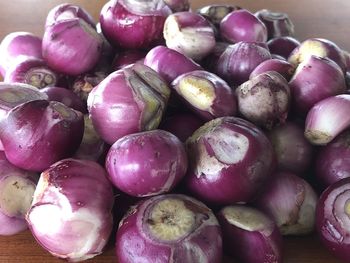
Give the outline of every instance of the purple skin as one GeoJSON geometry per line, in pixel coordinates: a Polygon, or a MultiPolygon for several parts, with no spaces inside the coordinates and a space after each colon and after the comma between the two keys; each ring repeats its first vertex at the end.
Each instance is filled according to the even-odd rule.
{"type": "Polygon", "coordinates": [[[140,64],[134,64],[134,65],[112,73],[90,92],[88,99],[88,110],[94,126],[97,132],[106,143],[112,144],[120,138],[128,134],[155,129],[158,127],[167,104],[170,94],[170,89],[157,73],[150,68],[140,64]]]}
{"type": "Polygon", "coordinates": [[[196,70],[200,70],[201,66],[192,60],[181,53],[175,50],[168,48],[164,46],[157,46],[149,51],[145,57],[144,64],[154,70],[169,84],[179,76],[182,74],[196,70]],[[169,66],[169,61],[172,61],[172,66],[169,66]]]}
{"type": "Polygon", "coordinates": [[[346,71],[347,72],[349,72],[350,70],[350,53],[348,51],[342,50],[343,56],[345,61],[346,71]]]}
{"type": "Polygon", "coordinates": [[[259,126],[269,129],[277,125],[282,124],[286,121],[288,114],[291,99],[290,90],[287,82],[283,76],[278,73],[273,71],[269,71],[256,76],[241,85],[235,90],[238,103],[238,110],[246,119],[259,126]]]}
{"type": "Polygon", "coordinates": [[[288,37],[277,37],[269,40],[267,43],[269,49],[272,54],[276,54],[281,56],[286,59],[290,56],[291,52],[300,45],[300,42],[296,39],[292,37],[286,36],[288,37]]]}
{"type": "Polygon", "coordinates": [[[44,60],[33,57],[26,57],[16,61],[16,63],[12,64],[8,69],[4,78],[4,82],[11,83],[23,83],[31,85],[40,89],[45,87],[57,85],[59,77],[58,74],[49,68],[44,60]]]}
{"type": "Polygon", "coordinates": [[[171,9],[174,14],[176,12],[189,11],[190,7],[190,3],[189,0],[163,0],[167,6],[171,9]]]}
{"type": "Polygon", "coordinates": [[[350,177],[350,131],[345,131],[334,140],[322,148],[320,148],[316,158],[315,169],[315,174],[317,181],[323,188],[323,189],[344,178],[350,177]]]}
{"type": "Polygon", "coordinates": [[[119,70],[129,65],[142,61],[145,57],[147,53],[145,51],[137,50],[127,50],[119,52],[118,52],[114,58],[113,62],[112,63],[112,70],[114,71],[119,70]]]}
{"type": "Polygon", "coordinates": [[[274,59],[282,60],[283,61],[287,61],[285,58],[279,55],[275,54],[271,54],[271,58],[274,59]]]}
{"type": "Polygon", "coordinates": [[[212,4],[210,5],[204,6],[197,10],[197,14],[198,13],[203,16],[212,23],[215,27],[219,28],[221,22],[225,16],[234,11],[237,10],[241,9],[241,7],[233,5],[221,4],[212,4]]]}
{"type": "Polygon", "coordinates": [[[257,209],[240,205],[233,205],[222,208],[217,215],[218,220],[222,228],[224,248],[228,254],[240,260],[240,262],[249,263],[282,263],[282,248],[283,240],[278,228],[272,219],[271,219],[257,209]]]}
{"type": "Polygon", "coordinates": [[[305,235],[310,233],[314,230],[315,218],[315,211],[318,198],[315,192],[309,184],[303,179],[292,173],[283,172],[274,173],[273,179],[266,186],[262,194],[257,197],[255,203],[256,206],[272,218],[276,223],[282,235],[305,235]]]}
{"type": "Polygon", "coordinates": [[[27,224],[24,217],[30,207],[38,176],[36,175],[20,169],[12,165],[6,158],[4,153],[0,153],[0,219],[0,235],[13,235],[19,233],[27,228],[27,224]]]}
{"type": "Polygon", "coordinates": [[[188,263],[198,262],[207,263],[221,263],[223,259],[222,254],[222,236],[220,227],[217,220],[211,210],[202,203],[189,196],[172,194],[156,196],[143,201],[132,207],[122,220],[119,225],[116,238],[116,249],[117,261],[120,263],[132,263],[136,262],[151,263],[157,262],[160,263],[177,262],[188,263]]]}
{"type": "Polygon", "coordinates": [[[103,40],[96,30],[83,20],[78,18],[74,18],[69,20],[63,20],[58,23],[48,27],[45,30],[42,48],[43,56],[49,67],[61,73],[75,76],[86,72],[94,68],[101,56],[103,43],[103,40]]]}
{"type": "Polygon", "coordinates": [[[295,123],[291,122],[287,122],[283,125],[280,125],[275,127],[268,133],[268,137],[271,142],[276,154],[278,170],[283,171],[290,172],[302,175],[307,171],[310,167],[312,163],[313,152],[313,146],[308,142],[304,136],[304,127],[295,123]]]}
{"type": "Polygon", "coordinates": [[[83,136],[84,125],[82,113],[72,109],[59,102],[52,102],[41,100],[37,100],[24,103],[16,107],[9,111],[7,118],[0,122],[0,137],[7,158],[11,163],[20,168],[27,170],[40,172],[47,168],[52,164],[57,161],[70,156],[76,151],[79,146],[83,136]]]}
{"type": "Polygon", "coordinates": [[[336,44],[326,39],[316,38],[312,38],[304,41],[296,48],[292,51],[288,59],[290,63],[296,66],[306,60],[312,55],[324,58],[326,57],[334,61],[342,70],[344,73],[346,70],[346,61],[342,51],[336,44]]]}
{"type": "Polygon", "coordinates": [[[319,145],[325,145],[330,142],[338,135],[350,126],[350,94],[344,94],[343,95],[339,95],[322,100],[313,106],[308,113],[306,118],[304,135],[312,144],[319,145]]]}
{"type": "Polygon", "coordinates": [[[95,28],[96,24],[94,20],[90,14],[85,10],[79,6],[71,4],[65,3],[57,6],[50,10],[46,19],[45,28],[60,23],[60,22],[76,18],[79,18],[83,20],[87,23],[92,27],[95,28]]]}
{"type": "Polygon", "coordinates": [[[103,33],[110,42],[116,46],[131,49],[145,49],[151,46],[155,45],[163,40],[163,28],[166,17],[172,13],[169,7],[162,1],[153,0],[145,1],[117,0],[119,1],[108,1],[101,10],[100,19],[101,28],[103,33]]]}
{"type": "Polygon", "coordinates": [[[175,135],[183,142],[185,142],[189,136],[190,137],[194,132],[194,131],[204,124],[204,121],[199,118],[195,115],[190,113],[178,113],[165,119],[163,123],[161,124],[160,128],[164,130],[168,131],[175,135]]]}
{"type": "Polygon", "coordinates": [[[312,107],[318,102],[328,97],[340,94],[345,93],[346,89],[346,85],[343,72],[335,62],[327,58],[323,58],[314,56],[311,56],[304,60],[296,69],[295,73],[289,83],[292,95],[293,102],[292,106],[294,112],[301,116],[305,116],[312,107]]]}
{"type": "Polygon", "coordinates": [[[181,99],[183,99],[192,111],[204,120],[210,120],[219,117],[236,115],[237,111],[237,100],[232,89],[226,82],[216,75],[206,71],[198,70],[187,73],[181,75],[174,80],[171,85],[181,99]]]}
{"type": "Polygon", "coordinates": [[[175,50],[194,60],[198,61],[206,56],[211,53],[215,46],[216,42],[215,33],[211,24],[202,16],[198,14],[189,11],[187,12],[182,12],[176,13],[169,15],[165,22],[164,27],[164,32],[163,32],[167,47],[175,50]]]}
{"type": "Polygon", "coordinates": [[[182,142],[174,135],[166,131],[160,130],[153,130],[144,132],[128,135],[121,138],[113,144],[108,153],[106,159],[106,168],[110,179],[114,186],[131,196],[142,197],[151,196],[166,193],[173,189],[185,175],[187,168],[187,156],[182,142]]]}
{"type": "Polygon", "coordinates": [[[215,71],[215,68],[218,62],[220,57],[229,45],[228,43],[224,42],[216,42],[216,44],[212,52],[201,61],[201,65],[208,71],[213,72],[215,71]]]}
{"type": "Polygon", "coordinates": [[[230,84],[234,86],[237,86],[248,80],[251,73],[256,67],[264,61],[271,59],[271,55],[269,51],[265,48],[261,46],[257,43],[249,42],[240,42],[233,45],[229,45],[219,58],[215,69],[215,73],[224,79],[230,84]]]}
{"type": "Polygon", "coordinates": [[[35,192],[33,203],[26,217],[30,230],[40,245],[54,256],[76,262],[85,260],[101,254],[103,249],[107,242],[111,232],[113,223],[112,216],[112,209],[114,200],[113,189],[107,178],[103,167],[94,162],[86,160],[66,159],[54,164],[48,169],[42,173],[35,192]]]}
{"type": "Polygon", "coordinates": [[[6,72],[11,65],[19,58],[24,57],[33,57],[37,58],[42,59],[42,39],[36,36],[31,33],[25,32],[14,32],[5,36],[2,41],[0,45],[0,72],[3,77],[5,76],[6,72]]]}
{"type": "Polygon", "coordinates": [[[84,133],[81,144],[80,145],[78,149],[75,153],[73,157],[77,159],[89,160],[94,161],[100,161],[103,156],[107,153],[107,146],[103,140],[100,137],[95,130],[92,124],[92,122],[88,115],[86,115],[88,114],[84,115],[84,133]]]}
{"type": "Polygon", "coordinates": [[[350,236],[349,232],[350,226],[349,218],[350,214],[349,204],[350,178],[345,178],[328,187],[322,194],[317,204],[316,217],[316,228],[320,239],[324,246],[337,258],[344,262],[348,262],[350,255],[350,236]]]}
{"type": "Polygon", "coordinates": [[[79,111],[83,113],[87,113],[87,109],[86,106],[78,96],[72,91],[68,89],[59,87],[49,87],[45,88],[40,90],[40,91],[48,96],[48,100],[51,101],[55,101],[60,102],[73,109],[79,111]]]}
{"type": "Polygon", "coordinates": [[[287,81],[289,81],[293,75],[295,70],[295,67],[287,61],[279,59],[270,59],[263,62],[256,67],[251,73],[249,78],[251,79],[262,73],[268,72],[269,71],[273,71],[277,72],[283,76],[287,81]]]}
{"type": "Polygon", "coordinates": [[[290,19],[287,13],[275,12],[266,9],[262,9],[255,13],[255,16],[262,21],[265,25],[266,26],[268,35],[268,39],[270,39],[278,37],[293,36],[294,34],[294,25],[290,19]]]}
{"type": "Polygon", "coordinates": [[[273,148],[266,136],[254,125],[249,122],[239,118],[231,117],[223,117],[211,121],[205,124],[194,133],[186,142],[187,149],[190,160],[189,168],[185,179],[185,183],[190,193],[209,204],[218,205],[227,205],[239,202],[248,202],[252,200],[257,193],[269,178],[274,169],[275,163],[273,148]]]}
{"type": "Polygon", "coordinates": [[[224,17],[220,24],[220,31],[221,37],[225,40],[230,43],[237,43],[242,41],[249,42],[267,42],[267,31],[266,27],[262,21],[261,21],[250,12],[244,9],[236,10],[230,13],[224,17]]]}

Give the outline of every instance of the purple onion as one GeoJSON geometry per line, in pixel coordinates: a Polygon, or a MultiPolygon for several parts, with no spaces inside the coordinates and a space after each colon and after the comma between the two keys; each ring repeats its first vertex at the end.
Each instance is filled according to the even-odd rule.
{"type": "Polygon", "coordinates": [[[107,77],[107,73],[100,71],[94,71],[96,72],[92,72],[84,74],[83,74],[77,77],[76,78],[70,88],[74,93],[78,95],[83,102],[86,102],[90,92],[91,92],[94,87],[95,87],[103,80],[107,77]]]}
{"type": "Polygon", "coordinates": [[[283,76],[287,81],[289,81],[293,75],[295,70],[295,67],[287,61],[279,59],[270,59],[261,63],[252,71],[250,75],[250,79],[251,79],[262,73],[268,72],[269,71],[273,71],[277,72],[283,76]]]}
{"type": "Polygon", "coordinates": [[[237,43],[242,41],[249,42],[267,42],[267,31],[266,27],[262,21],[261,21],[250,12],[244,9],[236,10],[230,13],[224,17],[220,24],[220,33],[222,38],[228,42],[233,43],[237,43]]]}
{"type": "Polygon", "coordinates": [[[285,58],[279,55],[275,54],[271,54],[271,58],[274,59],[282,60],[283,61],[287,61],[285,58]]]}
{"type": "Polygon", "coordinates": [[[313,147],[307,140],[304,136],[304,127],[295,123],[291,122],[287,122],[283,125],[280,125],[273,128],[268,134],[270,140],[275,151],[276,156],[277,160],[277,165],[279,170],[299,174],[304,174],[308,169],[311,166],[313,153],[313,147]]]}
{"type": "Polygon", "coordinates": [[[292,64],[297,65],[301,63],[312,55],[324,58],[326,57],[334,61],[342,70],[344,73],[346,70],[346,62],[342,51],[336,44],[329,40],[320,38],[312,38],[304,41],[296,48],[292,52],[287,60],[292,64]]]}
{"type": "Polygon", "coordinates": [[[114,199],[112,186],[106,177],[106,174],[103,168],[95,162],[85,160],[65,159],[54,164],[42,173],[34,194],[34,199],[31,207],[26,217],[30,230],[40,245],[54,256],[76,262],[85,260],[101,254],[103,249],[107,242],[112,229],[112,210],[114,199]]]}
{"type": "Polygon", "coordinates": [[[205,57],[212,51],[215,46],[216,41],[214,31],[210,24],[205,18],[198,14],[190,12],[179,12],[168,16],[165,22],[164,27],[164,38],[165,38],[167,47],[175,50],[195,60],[199,60],[205,57]]]}
{"type": "Polygon", "coordinates": [[[348,51],[342,50],[343,56],[345,61],[346,71],[347,72],[349,72],[350,70],[350,53],[348,51]]]}
{"type": "Polygon", "coordinates": [[[223,241],[226,252],[236,258],[245,263],[282,263],[282,246],[283,240],[278,228],[272,219],[271,219],[257,209],[240,205],[231,205],[221,209],[217,216],[223,232],[223,241]]]}
{"type": "Polygon", "coordinates": [[[225,16],[234,11],[237,10],[241,9],[241,7],[233,5],[225,4],[211,4],[203,7],[197,10],[197,14],[198,13],[203,16],[207,19],[213,24],[217,27],[219,27],[221,22],[225,16]]]}
{"type": "Polygon", "coordinates": [[[112,63],[112,69],[115,71],[123,68],[127,66],[143,60],[145,58],[146,54],[146,52],[139,50],[124,50],[126,51],[118,52],[116,55],[112,63]]]}
{"type": "Polygon", "coordinates": [[[128,134],[138,132],[155,129],[158,127],[170,95],[170,89],[154,70],[146,66],[139,64],[134,65],[112,73],[90,92],[88,99],[88,110],[94,126],[101,138],[109,144],[112,144],[120,138],[128,134]]]}
{"type": "Polygon", "coordinates": [[[132,134],[122,137],[113,144],[108,153],[106,159],[106,168],[108,172],[109,178],[115,187],[132,196],[143,197],[156,195],[166,193],[173,189],[185,175],[187,168],[187,156],[182,142],[174,135],[166,131],[160,130],[155,130],[132,134]]]}
{"type": "Polygon", "coordinates": [[[189,136],[190,137],[194,132],[194,131],[204,124],[204,121],[199,118],[195,115],[190,113],[178,113],[165,119],[163,123],[161,124],[160,128],[164,130],[168,131],[175,135],[183,142],[185,142],[189,136]]]}
{"type": "Polygon", "coordinates": [[[19,58],[24,57],[22,56],[29,57],[33,57],[41,59],[42,57],[42,39],[36,36],[31,33],[25,32],[14,32],[5,36],[2,41],[0,45],[0,72],[2,76],[5,76],[7,69],[19,58]]]}
{"type": "Polygon", "coordinates": [[[23,83],[31,85],[40,89],[45,87],[58,85],[59,78],[58,74],[49,68],[44,60],[38,58],[32,57],[25,57],[18,60],[7,69],[6,74],[3,80],[8,83],[23,83]]]}
{"type": "Polygon", "coordinates": [[[71,19],[63,20],[46,28],[44,33],[42,49],[44,59],[45,59],[49,67],[59,72],[69,75],[78,75],[86,72],[94,68],[101,56],[103,41],[101,37],[93,27],[80,18],[73,18],[71,19]]]}
{"type": "Polygon", "coordinates": [[[76,5],[65,3],[63,4],[57,5],[57,6],[50,10],[48,14],[46,19],[45,28],[46,28],[64,21],[72,19],[79,18],[83,20],[87,23],[92,27],[95,28],[95,22],[91,15],[84,9],[81,7],[76,5]]]}
{"type": "Polygon", "coordinates": [[[228,43],[224,42],[216,42],[216,44],[214,48],[211,53],[207,56],[201,61],[201,65],[206,69],[211,72],[214,72],[220,57],[229,45],[228,43]]]}
{"type": "Polygon", "coordinates": [[[174,80],[171,85],[176,92],[189,106],[191,110],[205,120],[210,120],[219,117],[236,115],[237,109],[237,100],[231,88],[226,82],[216,75],[206,71],[198,70],[187,73],[181,75],[174,80]]]}
{"type": "Polygon", "coordinates": [[[120,223],[116,238],[116,252],[118,263],[133,263],[138,260],[142,260],[143,263],[166,262],[178,262],[187,263],[200,262],[221,263],[223,259],[222,256],[222,239],[220,227],[212,211],[202,203],[190,197],[183,195],[173,195],[156,196],[139,203],[128,212],[120,223]]]}
{"type": "Polygon", "coordinates": [[[283,76],[278,73],[273,71],[269,71],[261,74],[242,84],[235,90],[238,103],[238,110],[246,119],[259,126],[269,129],[286,121],[288,114],[289,107],[291,99],[290,90],[287,82],[283,76]]]}
{"type": "Polygon", "coordinates": [[[258,208],[259,208],[273,219],[279,228],[282,235],[302,235],[311,233],[314,229],[315,221],[315,213],[317,200],[318,198],[315,192],[309,184],[303,179],[292,173],[280,172],[275,174],[273,178],[265,188],[262,194],[258,196],[255,202],[258,208]]]}
{"type": "Polygon", "coordinates": [[[302,116],[306,115],[313,105],[325,98],[343,93],[346,91],[346,85],[344,75],[342,71],[336,63],[329,59],[314,56],[310,56],[298,65],[294,75],[289,83],[291,89],[293,100],[293,107],[295,112],[302,116]]]}
{"type": "Polygon", "coordinates": [[[145,57],[144,64],[159,73],[159,74],[166,82],[170,83],[176,78],[182,74],[196,70],[200,70],[201,66],[199,65],[191,59],[187,57],[181,53],[175,50],[168,48],[164,46],[157,46],[149,51],[145,57]],[[172,66],[169,66],[169,61],[172,61],[172,66]]]}
{"type": "Polygon", "coordinates": [[[163,0],[168,7],[175,13],[176,12],[189,11],[190,7],[190,3],[189,0],[163,0]]]}
{"type": "Polygon", "coordinates": [[[324,145],[330,142],[338,135],[350,126],[350,95],[346,94],[327,98],[321,101],[314,105],[308,113],[306,118],[305,125],[305,137],[313,144],[320,145],[324,145]]]}
{"type": "Polygon", "coordinates": [[[78,96],[72,91],[68,89],[59,87],[49,87],[45,88],[40,90],[40,91],[48,96],[48,100],[51,101],[55,101],[60,102],[73,109],[79,111],[83,113],[87,113],[87,109],[86,106],[78,96]]]}
{"type": "Polygon", "coordinates": [[[291,52],[300,45],[300,42],[296,39],[292,37],[288,36],[284,37],[276,37],[272,39],[271,39],[267,42],[268,46],[269,49],[272,54],[276,54],[281,56],[285,58],[286,59],[290,56],[291,52]]]}
{"type": "Polygon", "coordinates": [[[294,34],[294,25],[289,17],[287,13],[278,12],[274,12],[270,10],[267,9],[263,9],[256,12],[255,15],[258,18],[264,23],[267,29],[268,36],[268,40],[276,37],[293,36],[294,34]]]}
{"type": "Polygon", "coordinates": [[[229,45],[226,49],[222,54],[218,60],[215,69],[215,73],[224,79],[229,83],[235,86],[237,86],[248,80],[251,73],[259,64],[266,60],[271,59],[271,55],[267,49],[261,46],[257,43],[249,42],[240,42],[233,45],[229,45]]]}
{"type": "Polygon", "coordinates": [[[25,215],[29,209],[32,201],[32,197],[36,186],[37,179],[37,175],[18,168],[9,163],[4,153],[0,153],[0,221],[1,225],[0,230],[0,235],[14,235],[26,229],[27,225],[25,219],[25,215]]]}
{"type": "Polygon", "coordinates": [[[323,189],[344,178],[350,177],[350,132],[346,131],[341,134],[334,140],[327,145],[321,148],[318,153],[316,158],[315,169],[315,174],[317,181],[323,188],[323,189]]]}
{"type": "Polygon", "coordinates": [[[186,142],[190,163],[185,183],[190,193],[196,196],[207,203],[219,205],[226,205],[241,202],[246,202],[251,201],[260,189],[269,178],[274,168],[274,155],[272,146],[266,136],[254,125],[242,119],[231,117],[223,117],[208,122],[198,129],[186,142]]]}
{"type": "Polygon", "coordinates": [[[7,159],[16,166],[23,169],[33,171],[42,171],[55,162],[71,155],[76,151],[80,144],[83,134],[84,125],[83,120],[83,115],[79,112],[72,109],[59,102],[50,102],[42,100],[36,100],[21,104],[8,112],[7,117],[0,122],[0,137],[7,159]]]}
{"type": "Polygon", "coordinates": [[[101,11],[100,20],[102,31],[108,40],[116,46],[131,49],[140,49],[155,45],[162,41],[162,37],[164,22],[166,18],[171,12],[170,8],[163,1],[153,0],[142,1],[124,0],[119,0],[117,1],[110,1],[105,4],[101,11]]]}

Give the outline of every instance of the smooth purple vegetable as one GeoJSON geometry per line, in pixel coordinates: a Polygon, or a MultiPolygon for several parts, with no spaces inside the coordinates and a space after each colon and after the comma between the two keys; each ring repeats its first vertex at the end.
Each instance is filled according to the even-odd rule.
{"type": "Polygon", "coordinates": [[[268,40],[276,37],[293,36],[294,34],[294,25],[289,17],[287,13],[279,12],[274,12],[270,10],[266,9],[263,9],[256,12],[255,15],[258,18],[264,23],[267,29],[268,36],[268,40]]]}
{"type": "Polygon", "coordinates": [[[40,91],[48,96],[48,100],[51,101],[55,101],[60,102],[73,109],[79,111],[83,113],[87,113],[87,109],[82,100],[72,91],[68,89],[60,87],[48,87],[40,90],[40,91]]]}
{"type": "Polygon", "coordinates": [[[19,58],[26,57],[33,57],[41,59],[42,57],[42,39],[28,32],[14,32],[5,36],[2,41],[0,45],[0,74],[4,77],[8,68],[19,58]]]}
{"type": "Polygon", "coordinates": [[[212,51],[215,46],[216,41],[214,31],[208,21],[202,16],[198,14],[191,12],[179,12],[168,16],[165,22],[164,26],[164,30],[163,34],[166,41],[166,46],[179,52],[194,60],[200,60],[206,56],[212,51]]]}
{"type": "Polygon", "coordinates": [[[329,40],[320,38],[312,38],[304,41],[296,48],[292,52],[287,60],[292,64],[297,65],[301,63],[312,55],[324,58],[326,57],[334,61],[342,70],[344,73],[346,70],[346,63],[345,58],[342,51],[336,44],[329,40]]]}
{"type": "Polygon", "coordinates": [[[312,144],[321,145],[325,145],[330,142],[338,135],[350,126],[350,95],[346,94],[342,94],[344,95],[339,95],[322,100],[313,106],[307,115],[305,123],[305,136],[312,144]]]}
{"type": "Polygon", "coordinates": [[[170,132],[175,135],[183,142],[185,142],[189,136],[190,137],[194,132],[194,131],[204,124],[204,121],[195,115],[191,113],[178,113],[165,119],[163,123],[161,124],[160,129],[162,129],[170,132]]]}
{"type": "Polygon", "coordinates": [[[214,48],[211,53],[204,58],[201,62],[201,65],[207,70],[211,72],[215,72],[216,67],[220,57],[229,45],[229,43],[223,42],[216,42],[216,44],[214,48]]]}
{"type": "Polygon", "coordinates": [[[5,82],[10,83],[23,83],[31,85],[40,89],[50,86],[56,86],[59,80],[59,75],[48,67],[45,61],[41,59],[33,57],[25,57],[18,60],[7,69],[4,79],[5,82]]]}
{"type": "Polygon", "coordinates": [[[274,155],[272,146],[266,136],[256,126],[249,122],[239,118],[233,117],[223,117],[208,122],[198,129],[186,142],[187,149],[190,161],[189,169],[185,178],[185,183],[190,193],[207,203],[219,205],[227,205],[239,202],[250,202],[269,178],[274,168],[274,155]]]}
{"type": "Polygon", "coordinates": [[[3,145],[6,157],[12,164],[23,169],[33,171],[42,171],[55,162],[71,155],[76,151],[80,144],[83,134],[84,125],[82,113],[72,109],[59,102],[51,102],[44,100],[37,100],[24,103],[10,110],[6,118],[0,122],[0,138],[3,145]]]}
{"type": "Polygon", "coordinates": [[[277,125],[285,122],[287,118],[291,99],[290,90],[287,82],[283,76],[276,72],[272,71],[268,71],[254,77],[235,89],[238,103],[238,110],[246,119],[259,126],[269,129],[277,125]]]}
{"type": "Polygon", "coordinates": [[[276,223],[282,235],[302,235],[311,233],[314,229],[315,223],[315,215],[316,205],[318,198],[315,192],[309,184],[303,179],[292,173],[282,172],[277,172],[273,177],[273,178],[266,186],[262,194],[258,196],[255,202],[255,205],[272,218],[276,223]]]}
{"type": "Polygon", "coordinates": [[[343,72],[335,62],[327,58],[318,57],[312,55],[304,60],[297,66],[295,73],[289,83],[293,100],[293,111],[302,116],[305,116],[312,107],[318,102],[328,97],[337,95],[346,92],[346,85],[343,72]]]}
{"type": "Polygon", "coordinates": [[[9,163],[4,153],[0,152],[0,224],[0,235],[14,235],[26,229],[27,225],[25,219],[25,215],[30,207],[37,180],[38,179],[37,175],[18,168],[9,163]]]}
{"type": "Polygon", "coordinates": [[[156,195],[166,193],[173,189],[185,175],[187,168],[187,156],[182,142],[174,135],[166,131],[160,130],[153,130],[144,132],[131,134],[123,137],[118,140],[113,144],[108,153],[106,159],[106,168],[108,172],[109,178],[114,185],[122,191],[132,196],[143,197],[156,195]]]}
{"type": "Polygon", "coordinates": [[[42,50],[43,56],[49,67],[59,72],[69,75],[73,75],[73,76],[81,74],[93,69],[97,63],[101,56],[103,43],[103,40],[93,27],[82,19],[78,18],[70,18],[72,19],[62,20],[51,26],[46,27],[43,38],[42,50]]]}
{"type": "Polygon", "coordinates": [[[268,133],[268,137],[270,140],[274,149],[276,155],[277,161],[278,170],[282,171],[291,172],[297,174],[303,175],[310,167],[312,162],[313,152],[313,147],[304,136],[304,127],[296,123],[289,121],[282,125],[276,126],[268,133]]]}
{"type": "Polygon", "coordinates": [[[144,1],[122,0],[110,1],[105,4],[100,13],[100,20],[102,31],[103,33],[110,42],[116,46],[131,49],[140,49],[147,48],[151,46],[159,44],[162,40],[162,36],[165,18],[172,13],[171,9],[166,5],[164,1],[152,0],[144,1]]]}
{"type": "Polygon", "coordinates": [[[267,43],[269,49],[271,53],[272,54],[276,54],[281,56],[287,59],[290,55],[293,50],[300,45],[300,42],[296,39],[292,37],[288,36],[284,36],[286,37],[277,37],[270,39],[267,43]]]}
{"type": "Polygon", "coordinates": [[[176,92],[189,106],[192,111],[205,120],[210,120],[219,117],[236,115],[237,109],[237,100],[231,87],[223,80],[215,74],[201,70],[202,71],[197,70],[183,74],[176,78],[172,83],[172,87],[176,92]]]}
{"type": "Polygon", "coordinates": [[[166,82],[170,84],[176,78],[182,74],[196,70],[200,70],[201,66],[183,54],[175,50],[168,48],[164,46],[157,46],[149,51],[145,57],[144,64],[149,67],[156,71],[166,82]],[[171,61],[172,66],[169,66],[169,61],[171,61]]]}
{"type": "Polygon", "coordinates": [[[113,72],[91,91],[88,98],[88,110],[94,126],[101,138],[109,144],[112,144],[120,138],[128,134],[138,132],[155,129],[158,127],[167,104],[170,94],[170,89],[154,70],[146,66],[139,64],[135,64],[122,70],[113,72]]]}
{"type": "Polygon", "coordinates": [[[215,263],[222,263],[222,239],[220,226],[212,211],[204,204],[190,197],[183,195],[173,194],[156,196],[143,201],[132,207],[119,224],[116,240],[116,252],[118,263],[132,263],[142,260],[143,263],[152,263],[157,262],[162,263],[171,262],[194,263],[192,262],[215,263]]]}
{"type": "Polygon", "coordinates": [[[143,51],[139,50],[126,50],[117,53],[112,63],[112,69],[115,71],[123,68],[127,66],[135,63],[144,59],[147,53],[143,51]]]}
{"type": "Polygon", "coordinates": [[[211,4],[205,6],[198,9],[197,12],[198,13],[203,16],[207,19],[213,24],[217,27],[219,27],[221,22],[225,16],[234,11],[237,10],[241,9],[241,7],[233,5],[223,4],[211,4]]]}
{"type": "Polygon", "coordinates": [[[240,42],[233,45],[229,45],[226,49],[222,54],[218,60],[214,71],[218,75],[224,79],[230,84],[237,86],[248,80],[251,73],[259,64],[266,60],[271,59],[271,55],[269,51],[258,43],[250,42],[240,42]]]}
{"type": "Polygon", "coordinates": [[[350,133],[347,129],[334,140],[327,145],[319,149],[319,151],[316,157],[315,168],[315,176],[318,182],[323,188],[323,189],[344,178],[350,177],[350,133]]]}
{"type": "Polygon", "coordinates": [[[112,229],[112,210],[114,199],[112,186],[106,177],[105,171],[101,166],[94,162],[85,160],[65,159],[54,164],[42,173],[35,191],[32,205],[26,217],[30,230],[40,245],[54,256],[76,262],[92,258],[100,254],[107,242],[112,229]]]}
{"type": "Polygon", "coordinates": [[[257,209],[241,205],[232,205],[222,208],[217,215],[218,220],[222,228],[224,248],[228,254],[233,256],[242,262],[249,263],[282,263],[282,246],[283,240],[278,228],[272,219],[271,219],[257,209]]]}
{"type": "Polygon", "coordinates": [[[96,24],[93,18],[92,17],[86,10],[79,6],[67,3],[66,3],[55,6],[53,9],[52,8],[49,12],[47,16],[45,24],[45,28],[49,27],[67,20],[78,18],[83,20],[87,23],[93,28],[95,28],[96,24]]]}
{"type": "Polygon", "coordinates": [[[268,35],[266,27],[263,22],[246,9],[242,9],[240,10],[236,10],[230,13],[223,18],[220,24],[220,34],[222,38],[228,42],[233,43],[237,43],[242,41],[249,42],[266,42],[268,35]]]}
{"type": "Polygon", "coordinates": [[[87,73],[79,76],[74,80],[70,88],[70,89],[80,97],[83,102],[86,102],[89,94],[92,90],[95,87],[103,80],[107,77],[108,74],[104,72],[100,71],[96,71],[94,72],[87,73]]]}
{"type": "Polygon", "coordinates": [[[261,63],[252,71],[250,75],[250,79],[251,79],[262,73],[268,72],[269,71],[273,71],[277,72],[283,76],[287,81],[289,81],[293,75],[295,70],[294,66],[288,62],[284,60],[273,58],[272,59],[266,60],[261,63]]]}

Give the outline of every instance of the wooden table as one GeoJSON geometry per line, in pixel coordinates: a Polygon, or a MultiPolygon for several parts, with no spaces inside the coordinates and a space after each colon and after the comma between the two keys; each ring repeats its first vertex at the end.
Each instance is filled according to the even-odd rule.
{"type": "MultiPolygon", "coordinates": [[[[350,9],[350,1],[346,0],[321,1],[317,0],[300,0],[296,1],[288,0],[283,1],[279,0],[262,0],[258,1],[250,0],[235,0],[230,2],[232,3],[253,11],[265,8],[288,13],[295,24],[297,38],[301,40],[312,37],[321,37],[329,39],[335,42],[343,49],[350,50],[350,20],[348,16],[350,9]]],[[[0,40],[7,34],[14,31],[27,31],[32,32],[38,35],[42,35],[45,18],[48,11],[57,4],[67,2],[75,3],[84,6],[97,20],[101,8],[106,1],[100,0],[52,0],[48,1],[44,0],[14,0],[8,1],[2,0],[0,3],[0,40]]],[[[40,247],[35,242],[29,231],[27,231],[11,237],[0,237],[0,263],[44,263],[63,262],[51,256],[40,247]]],[[[320,244],[316,237],[311,236],[300,238],[287,238],[285,244],[285,263],[334,263],[339,262],[332,257],[320,244]]],[[[107,248],[106,252],[99,256],[89,261],[99,263],[116,262],[112,243],[107,248]]],[[[214,0],[196,0],[191,2],[193,9],[214,2],[214,0]]],[[[214,3],[231,3],[228,1],[217,1],[214,3]]],[[[225,263],[234,262],[226,258],[225,263]]]]}

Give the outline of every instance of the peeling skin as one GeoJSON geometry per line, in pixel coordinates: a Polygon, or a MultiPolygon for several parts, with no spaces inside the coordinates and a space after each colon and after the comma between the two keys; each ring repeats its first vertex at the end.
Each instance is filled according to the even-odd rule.
{"type": "Polygon", "coordinates": [[[306,130],[305,132],[305,136],[312,144],[319,145],[325,145],[330,142],[333,138],[334,137],[324,132],[316,130],[306,130]]]}
{"type": "Polygon", "coordinates": [[[309,40],[301,44],[298,49],[296,53],[295,53],[289,58],[288,62],[289,62],[294,65],[297,65],[301,63],[307,59],[312,55],[315,55],[320,57],[324,57],[328,56],[327,51],[322,43],[322,42],[317,41],[309,40]]]}

